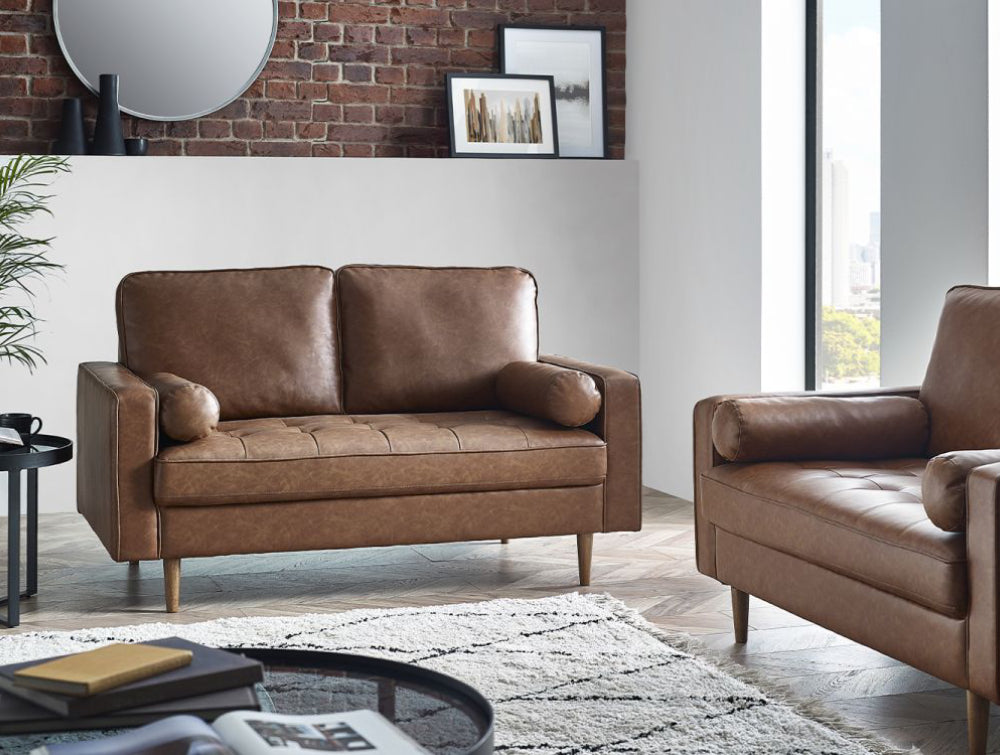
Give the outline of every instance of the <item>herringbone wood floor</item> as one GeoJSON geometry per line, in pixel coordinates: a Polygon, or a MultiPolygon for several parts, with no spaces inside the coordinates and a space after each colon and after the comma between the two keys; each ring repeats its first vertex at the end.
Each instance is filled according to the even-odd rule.
{"type": "MultiPolygon", "coordinates": [[[[181,614],[165,615],[160,563],[143,563],[136,569],[113,563],[81,517],[69,514],[41,517],[40,595],[22,604],[22,626],[5,632],[79,628],[162,621],[182,623],[231,616],[336,612],[355,608],[424,605],[483,600],[501,597],[533,598],[577,590],[575,537],[427,546],[196,559],[184,561],[181,614]]],[[[930,755],[965,752],[964,694],[946,684],[755,599],[751,601],[749,642],[744,648],[733,645],[728,588],[695,572],[692,504],[650,491],[645,497],[645,520],[643,532],[597,535],[594,548],[593,586],[584,590],[611,593],[663,628],[698,635],[709,648],[784,685],[802,699],[819,701],[848,720],[899,745],[917,746],[930,755]]],[[[994,721],[990,752],[1000,753],[1000,721],[994,721]]]]}

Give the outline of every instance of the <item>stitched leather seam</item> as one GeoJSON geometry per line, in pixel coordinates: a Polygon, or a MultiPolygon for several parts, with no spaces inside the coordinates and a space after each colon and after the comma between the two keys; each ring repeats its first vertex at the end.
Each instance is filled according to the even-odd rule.
{"type": "Polygon", "coordinates": [[[844,567],[830,564],[822,564],[814,561],[803,555],[784,550],[775,546],[759,542],[750,538],[745,535],[732,532],[716,524],[718,529],[734,537],[800,560],[813,566],[851,579],[871,586],[909,601],[949,615],[953,618],[961,618],[967,615],[968,611],[967,604],[964,611],[960,606],[943,603],[911,591],[906,588],[890,584],[881,580],[854,572],[844,567]]]}
{"type": "MultiPolygon", "coordinates": [[[[114,514],[116,537],[116,552],[113,557],[117,560],[121,557],[122,546],[121,541],[121,497],[119,473],[119,429],[121,425],[121,399],[118,391],[109,384],[94,370],[89,366],[83,367],[92,378],[111,395],[115,403],[115,434],[112,440],[111,454],[114,483],[114,514]]],[[[140,383],[152,391],[154,396],[154,421],[158,414],[158,395],[156,391],[134,373],[129,373],[140,383]]],[[[156,535],[156,550],[159,557],[161,533],[158,525],[156,535]]],[[[158,450],[156,443],[156,436],[154,432],[154,440],[153,457],[149,461],[154,461],[158,450]]],[[[157,511],[157,524],[159,524],[159,517],[157,511]]]]}
{"type": "MultiPolygon", "coordinates": [[[[486,480],[478,482],[446,483],[429,483],[421,485],[390,486],[354,489],[350,488],[333,489],[328,488],[305,490],[269,490],[255,491],[252,496],[273,495],[299,495],[331,494],[341,492],[349,493],[353,495],[361,495],[366,492],[390,493],[397,491],[468,487],[475,488],[486,485],[531,485],[524,490],[560,487],[574,488],[579,487],[591,487],[602,484],[606,480],[606,476],[599,477],[571,478],[550,478],[542,480],[513,479],[507,480],[486,480]]],[[[208,498],[231,498],[240,493],[206,493],[186,496],[168,495],[159,497],[164,501],[174,501],[197,500],[208,498]]],[[[467,492],[491,492],[487,490],[471,490],[467,492]]],[[[424,493],[417,493],[413,495],[424,495],[424,493]]]]}
{"type": "Polygon", "coordinates": [[[740,459],[741,455],[742,447],[744,436],[744,417],[739,405],[736,401],[731,402],[737,416],[737,446],[734,458],[736,460],[740,459]]]}
{"type": "Polygon", "coordinates": [[[719,485],[741,494],[771,503],[784,509],[801,513],[834,526],[854,533],[863,537],[890,547],[911,552],[917,555],[937,561],[944,564],[960,565],[967,564],[967,560],[948,560],[913,548],[902,544],[888,541],[871,534],[850,526],[771,498],[755,493],[750,493],[741,489],[702,474],[702,479],[719,485]]]}
{"type": "MultiPolygon", "coordinates": [[[[385,439],[389,454],[385,454],[388,456],[394,456],[391,441],[387,433],[380,429],[376,431],[382,435],[385,439]]],[[[326,458],[345,458],[343,457],[323,457],[326,458]]],[[[382,456],[382,454],[378,454],[378,456],[382,456]]]]}
{"type": "Polygon", "coordinates": [[[162,464],[199,464],[266,463],[294,461],[323,461],[336,459],[415,457],[419,456],[436,457],[444,455],[459,455],[463,456],[487,454],[513,454],[536,453],[574,449],[606,449],[607,445],[603,443],[599,445],[583,446],[566,446],[504,450],[427,451],[382,453],[372,454],[351,454],[335,456],[282,457],[277,458],[193,459],[169,459],[155,458],[156,462],[162,464]]]}

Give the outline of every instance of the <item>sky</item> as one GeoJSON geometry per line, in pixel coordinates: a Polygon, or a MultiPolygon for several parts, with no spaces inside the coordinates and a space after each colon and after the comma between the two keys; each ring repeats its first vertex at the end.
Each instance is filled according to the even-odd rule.
{"type": "Polygon", "coordinates": [[[834,158],[846,162],[849,173],[850,235],[853,243],[866,244],[869,236],[869,215],[880,208],[880,0],[824,0],[823,5],[823,106],[822,119],[824,151],[831,150],[834,158]]]}

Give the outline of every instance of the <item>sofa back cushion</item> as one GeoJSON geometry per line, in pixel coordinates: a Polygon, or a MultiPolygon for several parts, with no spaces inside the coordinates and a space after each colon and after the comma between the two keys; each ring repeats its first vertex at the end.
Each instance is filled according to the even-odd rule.
{"type": "Polygon", "coordinates": [[[342,410],[338,372],[336,310],[334,299],[334,272],[321,267],[289,267],[285,268],[181,272],[146,272],[127,275],[118,286],[117,305],[120,361],[142,378],[165,371],[207,387],[219,398],[221,420],[338,413],[342,410]]]}
{"type": "Polygon", "coordinates": [[[497,373],[511,361],[536,361],[538,348],[535,278],[518,268],[444,268],[348,266],[338,270],[338,300],[341,335],[345,406],[350,413],[452,411],[497,408],[496,384],[497,373]]]}
{"type": "Polygon", "coordinates": [[[960,286],[952,289],[947,294],[928,368],[919,397],[928,408],[930,419],[929,456],[952,451],[1000,448],[1000,289],[971,286],[960,286]]]}

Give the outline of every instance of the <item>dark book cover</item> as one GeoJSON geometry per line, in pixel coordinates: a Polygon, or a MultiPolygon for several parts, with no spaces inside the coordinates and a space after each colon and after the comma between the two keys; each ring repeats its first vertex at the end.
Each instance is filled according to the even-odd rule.
{"type": "Polygon", "coordinates": [[[33,734],[94,729],[117,729],[144,725],[174,715],[193,715],[210,722],[225,713],[238,710],[260,710],[260,704],[252,685],[184,698],[77,719],[62,717],[10,694],[0,693],[0,735],[33,734]]]}
{"type": "Polygon", "coordinates": [[[262,664],[238,654],[200,645],[175,637],[149,641],[158,646],[192,650],[193,657],[190,665],[87,697],[76,697],[28,688],[15,683],[14,673],[19,669],[53,659],[45,659],[0,666],[0,691],[6,692],[65,717],[80,718],[233,688],[253,685],[263,679],[262,664]]]}

